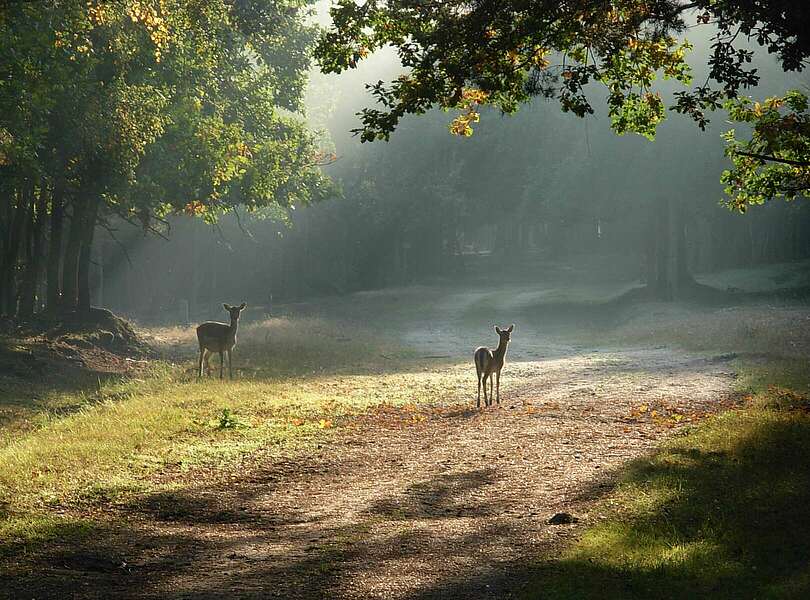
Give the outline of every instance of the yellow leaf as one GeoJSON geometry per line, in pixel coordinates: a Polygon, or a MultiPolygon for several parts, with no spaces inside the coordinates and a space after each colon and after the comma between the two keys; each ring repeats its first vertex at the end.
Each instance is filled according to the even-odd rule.
{"type": "Polygon", "coordinates": [[[318,424],[319,428],[324,429],[332,428],[333,424],[331,420],[325,419],[321,419],[318,424]]]}
{"type": "Polygon", "coordinates": [[[302,419],[298,418],[294,418],[291,423],[295,426],[300,426],[304,424],[306,422],[302,419]]]}

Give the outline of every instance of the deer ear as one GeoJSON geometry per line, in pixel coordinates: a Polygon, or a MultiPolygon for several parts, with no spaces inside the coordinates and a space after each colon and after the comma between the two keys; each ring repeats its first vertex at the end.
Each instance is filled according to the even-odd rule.
{"type": "Polygon", "coordinates": [[[512,323],[506,331],[510,333],[513,332],[515,325],[513,324],[512,323]]]}
{"type": "Polygon", "coordinates": [[[226,304],[228,303],[223,303],[223,306],[226,311],[230,311],[231,309],[230,305],[226,304]]]}
{"type": "Polygon", "coordinates": [[[494,328],[496,332],[496,333],[500,334],[502,330],[496,325],[494,328]]]}
{"type": "Polygon", "coordinates": [[[247,306],[245,302],[243,302],[240,306],[240,310],[244,310],[246,307],[247,306]]]}

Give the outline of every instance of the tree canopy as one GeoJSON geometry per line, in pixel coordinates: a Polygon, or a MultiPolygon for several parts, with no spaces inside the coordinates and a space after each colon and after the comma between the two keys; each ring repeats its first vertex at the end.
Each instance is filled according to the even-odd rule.
{"type": "MultiPolygon", "coordinates": [[[[116,216],[157,232],[165,215],[184,211],[214,221],[218,215],[240,206],[250,210],[309,203],[329,195],[331,187],[317,167],[324,160],[316,136],[308,130],[299,114],[316,30],[306,23],[307,0],[189,2],[182,0],[69,0],[62,2],[16,2],[0,4],[0,162],[5,206],[0,216],[5,235],[4,278],[13,281],[23,218],[32,204],[28,196],[43,197],[38,218],[52,217],[52,252],[65,252],[64,297],[66,308],[76,307],[76,276],[81,287],[81,263],[87,264],[94,226],[116,216]],[[66,248],[60,244],[62,207],[70,210],[71,230],[66,248]]],[[[17,301],[6,297],[7,310],[17,301]]]]}
{"type": "MultiPolygon", "coordinates": [[[[567,3],[545,0],[509,0],[505,2],[453,0],[369,0],[361,5],[351,0],[340,0],[332,10],[333,26],[321,36],[316,53],[323,70],[336,73],[355,66],[370,53],[387,46],[394,48],[407,72],[391,82],[379,82],[368,85],[378,105],[361,111],[362,127],[356,130],[364,141],[389,138],[405,114],[420,114],[435,106],[462,111],[450,126],[453,133],[469,136],[479,116],[478,106],[489,103],[509,113],[537,95],[558,99],[562,109],[583,117],[594,111],[587,84],[599,83],[607,90],[607,104],[613,129],[618,133],[634,132],[652,138],[668,109],[690,116],[703,129],[710,113],[728,101],[731,118],[748,123],[761,119],[746,113],[740,93],[759,81],[749,46],[753,41],[778,57],[784,70],[801,71],[810,55],[810,16],[803,1],[713,0],[585,0],[567,3]],[[710,28],[712,41],[706,81],[694,83],[686,58],[691,46],[683,37],[691,27],[710,28]],[[668,108],[654,83],[659,75],[685,85],[668,108]]],[[[749,202],[760,202],[776,195],[791,197],[807,188],[807,155],[796,157],[804,143],[795,137],[805,135],[788,114],[778,119],[782,135],[770,135],[766,154],[757,152],[762,141],[757,136],[744,148],[729,138],[729,153],[735,161],[733,170],[724,175],[731,206],[742,210],[749,202]],[[760,185],[746,177],[753,171],[761,172],[760,185]],[[795,164],[779,162],[784,152],[795,164]],[[740,151],[761,156],[745,156],[740,151]]],[[[774,111],[792,105],[797,124],[804,119],[797,93],[770,105],[774,111]]],[[[761,139],[763,131],[774,131],[774,117],[756,128],[761,139]]]]}

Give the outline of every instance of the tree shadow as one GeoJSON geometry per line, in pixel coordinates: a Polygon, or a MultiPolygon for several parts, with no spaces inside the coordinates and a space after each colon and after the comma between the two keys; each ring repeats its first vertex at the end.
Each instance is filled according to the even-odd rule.
{"type": "Polygon", "coordinates": [[[804,416],[764,420],[739,443],[721,452],[683,444],[659,451],[655,457],[636,461],[625,471],[624,480],[655,500],[649,507],[632,509],[623,521],[599,526],[588,534],[587,543],[559,561],[541,563],[525,589],[526,598],[810,598],[810,468],[810,419],[804,416]],[[642,558],[623,560],[614,557],[629,555],[642,558]]]}
{"type": "Polygon", "coordinates": [[[378,500],[369,507],[367,512],[372,515],[394,520],[431,519],[443,519],[453,516],[457,517],[485,515],[502,508],[496,497],[490,502],[472,504],[468,501],[460,500],[466,492],[496,483],[496,469],[486,468],[457,473],[440,474],[426,481],[416,482],[408,486],[401,495],[378,500]]]}
{"type": "MultiPolygon", "coordinates": [[[[476,517],[491,509],[489,501],[457,503],[456,496],[484,487],[492,481],[492,470],[478,469],[454,475],[440,475],[407,487],[401,494],[375,502],[356,522],[344,523],[337,519],[321,519],[287,504],[271,501],[284,495],[284,477],[296,477],[283,465],[249,475],[247,485],[235,490],[226,482],[214,486],[190,484],[179,490],[148,495],[121,508],[107,521],[82,531],[69,524],[52,527],[38,548],[0,544],[0,557],[8,558],[0,571],[0,597],[16,598],[25,595],[40,598],[149,598],[153,597],[204,598],[238,597],[243,598],[328,598],[351,595],[352,581],[394,568],[421,571],[436,561],[451,561],[478,556],[482,546],[507,545],[518,533],[507,523],[491,523],[445,536],[439,528],[449,522],[476,517]],[[403,526],[402,520],[414,521],[420,525],[403,526]],[[405,513],[391,506],[405,506],[405,513]]],[[[485,576],[473,572],[458,581],[457,586],[481,585],[494,592],[516,583],[495,571],[485,576]]],[[[441,597],[427,589],[419,597],[441,597]]]]}
{"type": "MultiPolygon", "coordinates": [[[[481,492],[492,482],[493,472],[486,468],[434,476],[372,503],[356,522],[346,523],[310,515],[290,504],[278,504],[290,477],[330,468],[313,462],[297,471],[284,463],[247,477],[248,484],[232,490],[228,483],[188,485],[175,492],[153,494],[127,507],[110,522],[77,539],[67,531],[60,542],[29,551],[28,558],[0,578],[0,587],[10,598],[21,592],[43,598],[97,597],[268,598],[322,598],[357,597],[353,583],[396,571],[399,577],[417,576],[437,564],[458,564],[441,579],[414,585],[409,593],[399,589],[398,597],[424,600],[442,598],[805,598],[810,590],[810,421],[804,416],[765,421],[739,443],[722,451],[682,442],[622,469],[617,476],[656,498],[643,509],[632,509],[623,520],[594,525],[586,534],[589,543],[555,558],[557,545],[550,541],[528,546],[531,552],[516,559],[499,560],[496,549],[524,545],[526,530],[509,520],[485,520],[480,527],[452,528],[453,522],[504,509],[498,499],[481,492]],[[633,553],[637,560],[613,560],[621,553],[633,553]],[[477,502],[462,499],[470,491],[479,491],[477,502]],[[154,528],[154,519],[169,525],[154,528]]],[[[609,473],[590,483],[573,502],[589,502],[610,492],[617,473],[609,473]]]]}

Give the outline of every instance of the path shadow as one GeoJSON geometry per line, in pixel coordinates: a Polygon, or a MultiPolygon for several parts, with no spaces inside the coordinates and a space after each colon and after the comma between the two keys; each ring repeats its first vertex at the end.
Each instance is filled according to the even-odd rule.
{"type": "MultiPolygon", "coordinates": [[[[290,507],[256,502],[256,498],[284,493],[285,476],[291,476],[289,465],[247,476],[248,484],[229,492],[226,481],[205,493],[191,484],[171,496],[154,495],[129,508],[116,519],[77,538],[74,532],[59,536],[0,574],[1,597],[74,598],[224,598],[338,598],[352,595],[352,581],[373,578],[401,564],[407,569],[427,569],[440,562],[459,565],[450,577],[423,585],[400,597],[422,600],[445,598],[493,599],[498,598],[806,598],[810,592],[810,418],[776,419],[754,430],[742,443],[722,453],[684,444],[630,464],[620,476],[637,486],[672,490],[644,511],[628,513],[620,525],[596,525],[601,545],[554,559],[552,543],[531,546],[533,554],[516,561],[483,558],[482,547],[525,544],[525,531],[506,520],[490,521],[478,528],[453,529],[446,524],[488,509],[484,504],[468,506],[459,516],[457,498],[469,491],[485,489],[493,475],[487,468],[456,474],[439,474],[371,505],[364,521],[339,526],[307,517],[290,507]],[[680,553],[677,559],[620,564],[611,561],[611,552],[632,548],[656,557],[680,553]],[[148,524],[154,518],[174,523],[174,527],[155,528],[148,524]],[[295,541],[296,524],[306,523],[306,535],[295,541]],[[274,556],[260,551],[267,544],[283,548],[274,556]],[[176,512],[159,507],[183,498],[176,512]],[[415,524],[403,530],[403,519],[415,524]]],[[[612,475],[593,481],[589,491],[608,492],[612,475]]],[[[323,472],[329,465],[308,465],[323,472]]],[[[581,501],[592,500],[586,488],[581,501]]]]}
{"type": "MultiPolygon", "coordinates": [[[[740,444],[725,451],[708,451],[684,444],[658,452],[654,458],[635,461],[624,471],[623,478],[639,490],[658,491],[657,500],[646,510],[627,513],[623,523],[598,527],[591,536],[591,545],[558,561],[545,561],[524,573],[527,583],[522,598],[597,598],[601,599],[650,598],[684,599],[703,598],[810,598],[810,468],[810,418],[796,416],[762,421],[740,444]],[[611,558],[620,552],[647,556],[649,560],[621,564],[611,558]]],[[[456,591],[447,589],[449,598],[456,591]]]]}
{"type": "Polygon", "coordinates": [[[491,468],[487,468],[462,472],[439,474],[429,480],[412,483],[400,495],[379,500],[371,505],[367,512],[372,515],[394,520],[431,519],[443,519],[454,517],[471,516],[475,517],[489,514],[494,511],[499,511],[500,505],[496,497],[484,502],[473,503],[463,499],[467,492],[493,484],[496,480],[496,470],[491,468]]]}

